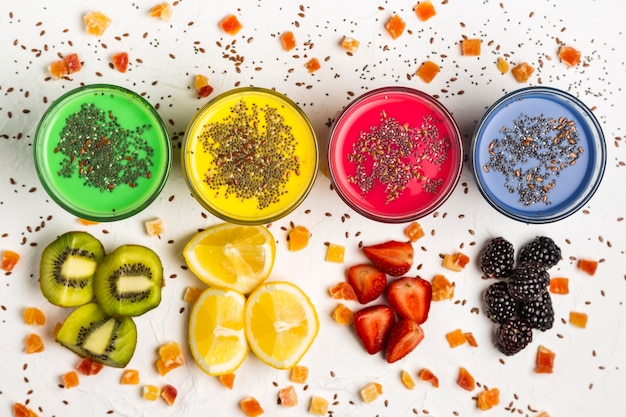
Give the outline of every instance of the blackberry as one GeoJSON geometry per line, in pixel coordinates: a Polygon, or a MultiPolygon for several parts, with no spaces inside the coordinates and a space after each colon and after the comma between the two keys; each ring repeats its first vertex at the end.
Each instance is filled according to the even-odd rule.
{"type": "Polygon", "coordinates": [[[555,316],[551,297],[549,292],[546,292],[537,299],[520,305],[518,312],[520,319],[525,320],[533,328],[545,331],[553,327],[555,316]]]}
{"type": "Polygon", "coordinates": [[[519,266],[515,269],[509,279],[508,288],[510,295],[515,299],[522,302],[528,302],[538,298],[548,290],[550,279],[549,275],[544,266],[537,262],[530,262],[519,266]]]}
{"type": "Polygon", "coordinates": [[[480,258],[480,268],[487,277],[504,278],[509,277],[514,268],[515,257],[513,245],[508,241],[502,237],[496,237],[489,241],[484,248],[480,258]]]}
{"type": "Polygon", "coordinates": [[[554,266],[560,261],[561,255],[561,250],[551,238],[544,236],[537,236],[534,240],[526,244],[520,249],[518,262],[521,264],[529,262],[538,262],[545,266],[546,270],[554,266]]]}
{"type": "Polygon", "coordinates": [[[508,356],[514,355],[523,349],[532,342],[532,328],[526,321],[515,319],[510,319],[499,325],[496,330],[496,334],[495,345],[502,353],[508,356]]]}
{"type": "Polygon", "coordinates": [[[496,323],[501,323],[511,318],[516,314],[518,307],[518,302],[509,294],[506,281],[499,281],[490,285],[487,289],[484,296],[484,302],[485,312],[488,318],[496,323]]]}

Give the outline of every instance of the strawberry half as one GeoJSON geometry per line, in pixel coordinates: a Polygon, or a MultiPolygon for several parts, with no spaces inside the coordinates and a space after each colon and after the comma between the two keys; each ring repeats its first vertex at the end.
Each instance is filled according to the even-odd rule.
{"type": "Polygon", "coordinates": [[[427,319],[432,298],[432,290],[431,283],[419,277],[403,277],[394,281],[388,286],[386,295],[389,303],[398,315],[404,318],[413,320],[419,324],[424,323],[427,319]]]}
{"type": "Polygon", "coordinates": [[[372,265],[360,264],[351,267],[348,269],[346,278],[348,283],[353,288],[357,298],[361,304],[365,304],[378,298],[385,290],[387,283],[387,278],[384,272],[381,271],[372,265]]]}
{"type": "Polygon", "coordinates": [[[395,315],[392,309],[385,305],[376,305],[362,309],[355,314],[354,323],[354,327],[357,335],[363,344],[367,352],[372,355],[381,351],[385,348],[390,331],[395,322],[395,315]]]}
{"type": "Polygon", "coordinates": [[[390,332],[387,344],[386,359],[388,363],[392,363],[401,359],[414,350],[417,345],[423,340],[424,334],[419,324],[412,320],[404,318],[395,323],[390,332]]]}
{"type": "Polygon", "coordinates": [[[388,241],[384,243],[373,245],[363,247],[363,251],[366,257],[371,261],[373,265],[377,267],[382,271],[391,276],[397,277],[406,274],[410,269],[413,263],[414,251],[411,242],[388,241]]]}

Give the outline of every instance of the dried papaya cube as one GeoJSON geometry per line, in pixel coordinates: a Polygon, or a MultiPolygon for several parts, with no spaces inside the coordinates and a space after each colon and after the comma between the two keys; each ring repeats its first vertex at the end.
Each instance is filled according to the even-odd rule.
{"type": "Polygon", "coordinates": [[[472,391],[475,387],[475,380],[466,368],[460,367],[456,383],[462,388],[468,391],[472,391]]]}
{"type": "Polygon", "coordinates": [[[326,262],[344,263],[345,247],[337,244],[329,243],[327,247],[325,258],[326,262]]]}
{"type": "Polygon", "coordinates": [[[463,39],[461,42],[461,52],[463,56],[479,56],[481,53],[481,48],[482,40],[478,38],[474,38],[470,39],[463,39]]]}
{"type": "Polygon", "coordinates": [[[319,60],[317,58],[313,57],[305,63],[305,66],[310,74],[320,69],[321,67],[319,60]]]}
{"type": "Polygon", "coordinates": [[[284,50],[289,51],[296,47],[296,40],[294,34],[290,31],[286,31],[280,36],[280,40],[284,50]]]}
{"type": "Polygon", "coordinates": [[[423,368],[419,373],[418,375],[421,380],[431,383],[432,386],[436,388],[439,386],[439,382],[437,376],[428,369],[427,368],[423,368]]]}
{"type": "Polygon", "coordinates": [[[140,380],[139,375],[139,371],[134,369],[127,369],[123,371],[120,381],[121,384],[126,385],[135,385],[139,384],[140,380]]]}
{"type": "Polygon", "coordinates": [[[400,35],[401,36],[406,26],[406,25],[402,18],[399,15],[395,14],[385,23],[385,28],[388,33],[393,39],[397,39],[400,35]]]}
{"type": "Polygon", "coordinates": [[[26,337],[25,342],[25,353],[29,354],[42,352],[45,349],[43,341],[39,335],[32,333],[26,337]]]}
{"type": "Polygon", "coordinates": [[[404,370],[402,370],[400,375],[401,381],[404,387],[412,391],[415,387],[415,382],[414,380],[408,372],[404,370]]]}
{"type": "Polygon", "coordinates": [[[415,221],[411,223],[403,230],[405,235],[411,242],[415,242],[424,236],[425,236],[425,233],[420,223],[416,221],[415,221]]]}
{"type": "Polygon", "coordinates": [[[561,45],[559,49],[558,54],[559,59],[569,67],[573,67],[579,64],[581,59],[581,55],[580,51],[570,46],[565,45],[561,45]]]}
{"type": "Polygon", "coordinates": [[[91,11],[83,16],[83,20],[86,28],[86,32],[91,35],[97,36],[101,36],[109,26],[112,20],[102,13],[98,11],[91,11]]]}
{"type": "Polygon", "coordinates": [[[164,344],[159,347],[158,351],[159,357],[163,362],[166,367],[169,368],[181,366],[184,362],[181,349],[177,342],[173,341],[164,344]]]}
{"type": "Polygon", "coordinates": [[[151,17],[159,18],[164,21],[168,22],[171,18],[173,13],[173,9],[171,5],[167,2],[163,2],[155,6],[150,10],[149,15],[151,17]]]}
{"type": "Polygon", "coordinates": [[[171,385],[167,384],[162,388],[160,393],[161,397],[165,400],[168,405],[173,405],[177,396],[177,389],[171,385]]]}
{"type": "Polygon", "coordinates": [[[534,67],[527,63],[523,62],[515,66],[511,71],[514,77],[518,82],[522,83],[527,82],[534,71],[534,67]]]}
{"type": "Polygon", "coordinates": [[[298,399],[297,394],[293,386],[291,384],[289,387],[283,388],[279,390],[279,396],[280,404],[285,407],[292,407],[298,404],[298,399]]]}
{"type": "Polygon", "coordinates": [[[323,416],[327,414],[329,406],[329,402],[324,398],[315,395],[311,397],[309,408],[309,413],[323,416]]]}
{"type": "Polygon", "coordinates": [[[69,74],[75,73],[81,70],[82,66],[81,62],[78,56],[78,54],[74,53],[72,53],[72,54],[64,56],[63,60],[69,74]]]}
{"type": "Polygon", "coordinates": [[[446,338],[450,347],[453,348],[457,347],[467,342],[467,339],[465,335],[462,331],[461,329],[456,329],[446,334],[446,338]]]}
{"type": "Polygon", "coordinates": [[[370,403],[377,399],[382,393],[382,385],[376,382],[370,382],[363,387],[360,391],[360,395],[362,400],[367,403],[370,403]]]}
{"type": "Polygon", "coordinates": [[[499,393],[500,393],[498,388],[492,388],[484,390],[477,395],[477,407],[481,410],[487,410],[499,404],[499,393]]]}
{"type": "Polygon", "coordinates": [[[24,323],[28,325],[36,325],[41,326],[45,325],[46,319],[45,314],[39,309],[35,307],[26,307],[23,312],[24,323]]]}
{"type": "Polygon", "coordinates": [[[332,318],[339,324],[343,326],[348,326],[354,323],[354,313],[347,307],[343,304],[340,303],[335,309],[332,314],[332,318]]]}
{"type": "Polygon", "coordinates": [[[417,74],[425,83],[430,83],[440,71],[440,67],[432,61],[428,60],[423,62],[416,72],[416,76],[417,74]]]}
{"type": "Polygon", "coordinates": [[[598,262],[594,260],[584,259],[580,259],[577,265],[578,269],[586,273],[591,276],[595,275],[598,266],[598,262]]]}
{"type": "Polygon", "coordinates": [[[569,294],[569,279],[564,277],[554,277],[556,278],[551,278],[549,287],[549,291],[554,294],[569,294]]]}
{"type": "Polygon", "coordinates": [[[129,57],[127,52],[121,52],[114,54],[112,57],[112,62],[115,69],[121,73],[125,73],[127,71],[129,62],[129,57]]]}
{"type": "Polygon", "coordinates": [[[415,12],[420,21],[426,21],[436,15],[436,11],[431,1],[420,1],[415,8],[415,12]]]}
{"type": "Polygon", "coordinates": [[[309,230],[304,226],[299,225],[294,227],[289,231],[287,235],[288,249],[291,251],[298,251],[304,249],[308,245],[311,234],[309,230]]]}
{"type": "Polygon", "coordinates": [[[503,74],[507,73],[509,71],[509,67],[510,67],[508,63],[504,58],[500,57],[497,60],[497,61],[496,65],[499,71],[503,74]]]}
{"type": "Polygon", "coordinates": [[[541,344],[538,348],[536,356],[536,362],[535,373],[553,373],[555,356],[555,353],[546,347],[541,344]]]}
{"type": "Polygon", "coordinates": [[[148,236],[159,236],[163,234],[165,230],[164,231],[164,227],[163,220],[159,218],[155,218],[147,221],[144,223],[148,236]]]}
{"type": "Polygon", "coordinates": [[[235,377],[235,373],[230,373],[228,374],[224,374],[219,376],[219,380],[221,384],[228,388],[230,390],[232,390],[234,386],[235,377]]]}
{"type": "Polygon", "coordinates": [[[77,370],[82,374],[88,376],[97,374],[103,369],[103,365],[88,358],[84,358],[79,361],[77,366],[77,370]]]}
{"type": "Polygon", "coordinates": [[[472,332],[465,332],[464,334],[469,345],[473,347],[478,347],[477,341],[476,340],[472,332]]]}
{"type": "Polygon", "coordinates": [[[52,63],[48,66],[48,70],[51,76],[55,79],[60,79],[68,75],[69,73],[64,61],[63,60],[59,60],[52,63]]]}
{"type": "Polygon", "coordinates": [[[457,272],[459,272],[464,269],[471,259],[466,255],[462,253],[458,252],[454,254],[445,254],[443,260],[442,265],[447,269],[457,272]]]}
{"type": "Polygon", "coordinates": [[[452,299],[454,296],[455,285],[451,282],[443,275],[438,274],[433,277],[431,284],[432,290],[432,301],[440,301],[452,299]]]}
{"type": "Polygon", "coordinates": [[[308,377],[309,370],[308,367],[300,365],[296,365],[298,366],[294,366],[291,370],[290,376],[290,380],[291,382],[300,383],[304,383],[307,381],[308,377]]]}
{"type": "Polygon", "coordinates": [[[358,49],[360,45],[359,41],[353,38],[344,36],[341,41],[341,44],[342,48],[348,52],[353,53],[357,52],[358,49]]]}
{"type": "Polygon", "coordinates": [[[146,400],[152,401],[156,401],[158,398],[160,394],[160,388],[154,385],[145,385],[143,388],[143,398],[146,400]]]}
{"type": "Polygon", "coordinates": [[[183,298],[184,301],[190,303],[195,303],[203,291],[203,289],[195,287],[187,287],[184,293],[183,298]]]}
{"type": "Polygon", "coordinates": [[[13,413],[15,417],[38,417],[38,414],[37,414],[32,410],[24,405],[20,403],[14,403],[13,408],[13,413]]]}
{"type": "Polygon", "coordinates": [[[572,311],[569,315],[569,320],[571,324],[577,327],[582,328],[586,328],[588,317],[587,313],[582,312],[578,312],[572,311]]]}
{"type": "Polygon", "coordinates": [[[248,397],[240,400],[240,405],[244,413],[249,417],[256,417],[261,415],[265,412],[258,401],[253,397],[248,397]]]}
{"type": "Polygon", "coordinates": [[[356,301],[357,297],[352,286],[346,282],[340,282],[335,285],[329,288],[329,292],[332,299],[341,299],[351,301],[356,301]]]}
{"type": "Polygon", "coordinates": [[[228,34],[233,36],[237,34],[241,30],[243,26],[240,22],[236,16],[231,14],[227,16],[220,22],[220,26],[223,31],[228,34]]]}
{"type": "Polygon", "coordinates": [[[61,376],[62,382],[64,388],[69,389],[75,387],[79,385],[79,377],[76,371],[69,371],[61,376]]]}

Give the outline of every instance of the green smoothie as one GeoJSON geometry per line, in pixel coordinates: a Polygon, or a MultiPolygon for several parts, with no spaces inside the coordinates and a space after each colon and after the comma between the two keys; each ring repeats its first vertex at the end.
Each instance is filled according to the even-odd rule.
{"type": "Polygon", "coordinates": [[[171,160],[171,146],[165,126],[154,108],[143,98],[126,89],[110,85],[89,85],[71,91],[54,102],[44,115],[37,129],[34,149],[35,163],[40,180],[48,193],[60,206],[78,217],[94,221],[111,221],[130,217],[147,207],[160,193],[168,176],[171,160]]]}

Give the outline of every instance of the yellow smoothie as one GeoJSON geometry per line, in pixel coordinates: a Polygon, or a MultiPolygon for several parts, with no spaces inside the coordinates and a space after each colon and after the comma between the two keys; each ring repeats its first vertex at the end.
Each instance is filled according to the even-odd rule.
{"type": "Polygon", "coordinates": [[[318,161],[318,149],[315,134],[310,122],[302,110],[288,98],[272,90],[249,87],[229,91],[210,101],[198,111],[188,127],[182,153],[182,161],[185,178],[194,196],[200,204],[216,216],[226,221],[242,224],[262,224],[281,218],[295,209],[308,194],[316,177],[318,161]]]}

